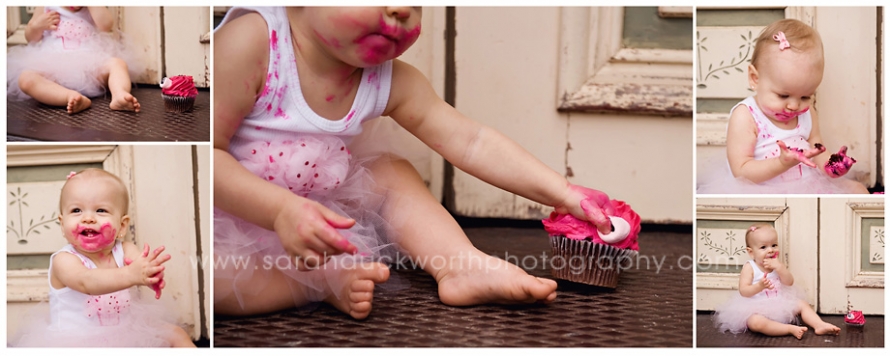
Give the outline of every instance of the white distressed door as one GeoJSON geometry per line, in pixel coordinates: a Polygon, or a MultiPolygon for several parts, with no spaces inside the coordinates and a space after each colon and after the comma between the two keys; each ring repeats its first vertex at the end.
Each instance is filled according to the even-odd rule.
{"type": "MultiPolygon", "coordinates": [[[[7,337],[14,334],[27,311],[39,302],[48,300],[47,269],[50,255],[65,245],[57,222],[59,192],[69,172],[89,167],[102,168],[119,176],[126,184],[130,193],[130,233],[127,238],[139,245],[147,243],[154,247],[164,245],[173,258],[165,264],[167,285],[161,300],[170,306],[179,322],[194,339],[206,334],[208,317],[202,314],[209,309],[209,295],[200,293],[209,277],[197,252],[209,253],[209,146],[107,146],[60,146],[8,145],[7,153],[7,337]]],[[[153,296],[153,291],[141,287],[144,298],[153,296]]]]}
{"type": "MultiPolygon", "coordinates": [[[[643,9],[650,12],[644,23],[680,22],[678,31],[675,23],[667,26],[680,34],[672,40],[679,45],[662,47],[661,39],[654,44],[631,41],[622,33],[637,16],[630,14],[638,8],[611,7],[531,8],[501,7],[457,7],[455,18],[455,108],[464,114],[503,133],[572,182],[601,190],[632,205],[646,222],[692,222],[692,162],[689,145],[692,139],[691,105],[692,101],[692,28],[689,19],[665,20],[664,16],[684,16],[682,11],[659,16],[656,8],[643,9]]],[[[497,188],[456,169],[450,182],[454,193],[446,202],[453,211],[463,216],[538,219],[548,215],[551,209],[497,188]]]]}
{"type": "Polygon", "coordinates": [[[818,305],[817,280],[817,268],[818,202],[816,198],[698,198],[696,202],[696,282],[697,294],[696,307],[700,310],[712,310],[737,293],[740,269],[750,258],[745,249],[745,233],[747,228],[754,223],[772,224],[778,233],[781,260],[795,277],[794,285],[805,292],[808,304],[818,305]]]}
{"type": "Polygon", "coordinates": [[[824,144],[835,153],[843,144],[849,147],[848,153],[858,161],[848,176],[861,182],[868,187],[874,187],[882,166],[878,159],[883,151],[883,141],[878,139],[878,125],[883,104],[878,97],[878,86],[882,79],[875,74],[882,61],[877,54],[883,40],[877,38],[879,24],[876,7],[782,7],[715,8],[697,7],[696,45],[698,65],[695,70],[697,91],[696,130],[698,171],[703,173],[713,160],[725,157],[726,126],[732,106],[753,93],[748,87],[747,70],[757,37],[766,25],[784,18],[795,18],[812,26],[822,35],[825,57],[825,67],[823,80],[816,94],[815,108],[819,111],[820,123],[824,144]]]}
{"type": "Polygon", "coordinates": [[[820,203],[820,212],[822,222],[820,236],[820,259],[822,267],[820,277],[820,312],[830,314],[844,314],[850,309],[861,310],[866,314],[884,315],[884,274],[885,246],[884,238],[885,226],[884,214],[885,208],[884,198],[862,198],[822,199],[820,203]]]}

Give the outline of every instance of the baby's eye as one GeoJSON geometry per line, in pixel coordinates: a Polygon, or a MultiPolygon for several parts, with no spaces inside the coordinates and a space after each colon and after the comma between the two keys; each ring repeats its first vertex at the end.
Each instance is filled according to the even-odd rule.
{"type": "Polygon", "coordinates": [[[812,98],[809,96],[805,96],[801,97],[801,99],[807,101],[805,100],[809,100],[812,98]]]}
{"type": "Polygon", "coordinates": [[[79,208],[73,208],[72,210],[71,208],[71,213],[80,213],[81,211],[81,209],[79,208]]]}
{"type": "Polygon", "coordinates": [[[102,208],[98,209],[97,208],[97,212],[102,213],[106,213],[107,211],[106,209],[102,208]]]}
{"type": "Polygon", "coordinates": [[[781,94],[779,95],[778,96],[783,99],[787,99],[789,96],[790,95],[781,94]]]}

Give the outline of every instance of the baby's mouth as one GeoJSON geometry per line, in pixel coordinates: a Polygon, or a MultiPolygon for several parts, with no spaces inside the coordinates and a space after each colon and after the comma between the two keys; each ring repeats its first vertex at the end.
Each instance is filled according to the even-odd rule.
{"type": "Polygon", "coordinates": [[[95,237],[99,235],[99,231],[89,228],[85,228],[78,232],[79,235],[86,237],[91,238],[95,237]]]}

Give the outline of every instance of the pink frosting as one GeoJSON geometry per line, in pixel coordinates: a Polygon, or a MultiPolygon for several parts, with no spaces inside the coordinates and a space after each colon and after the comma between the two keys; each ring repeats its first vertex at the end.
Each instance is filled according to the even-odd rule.
{"type": "Polygon", "coordinates": [[[197,97],[198,93],[192,76],[182,75],[166,78],[165,77],[161,84],[163,94],[171,96],[197,97]]]}
{"type": "Polygon", "coordinates": [[[631,226],[631,230],[627,238],[622,241],[610,244],[601,239],[595,225],[587,221],[580,220],[569,214],[560,214],[556,212],[552,212],[549,218],[542,220],[546,231],[552,236],[565,236],[570,239],[579,240],[589,239],[596,243],[606,244],[617,248],[639,250],[638,243],[638,235],[641,228],[639,215],[633,211],[629,205],[622,201],[616,200],[611,200],[613,211],[607,213],[612,216],[619,217],[625,220],[631,226]]]}

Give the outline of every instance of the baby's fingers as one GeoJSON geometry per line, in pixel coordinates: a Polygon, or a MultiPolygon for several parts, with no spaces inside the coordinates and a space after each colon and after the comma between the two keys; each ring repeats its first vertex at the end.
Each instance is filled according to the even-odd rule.
{"type": "Polygon", "coordinates": [[[353,245],[331,226],[321,226],[316,232],[316,236],[320,242],[324,243],[324,246],[317,246],[316,250],[321,253],[329,253],[334,254],[345,253],[354,254],[357,252],[357,248],[353,245]]]}
{"type": "Polygon", "coordinates": [[[580,205],[585,214],[586,218],[596,226],[598,231],[603,234],[608,234],[612,229],[611,222],[600,207],[585,199],[580,202],[580,205]]]}
{"type": "Polygon", "coordinates": [[[150,259],[148,260],[153,260],[157,259],[160,254],[165,250],[165,248],[162,244],[162,246],[160,246],[154,250],[147,256],[150,259]]]}

